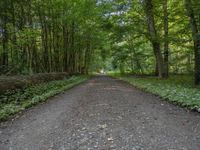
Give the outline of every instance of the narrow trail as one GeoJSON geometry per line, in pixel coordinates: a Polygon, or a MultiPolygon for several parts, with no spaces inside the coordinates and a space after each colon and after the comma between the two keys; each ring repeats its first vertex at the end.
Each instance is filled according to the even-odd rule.
{"type": "Polygon", "coordinates": [[[51,99],[46,103],[32,108],[25,112],[16,120],[3,123],[0,126],[0,150],[86,150],[109,150],[113,149],[120,150],[200,150],[200,115],[196,113],[190,112],[161,100],[157,97],[140,91],[121,81],[107,77],[99,76],[100,77],[95,77],[84,83],[51,99]]]}

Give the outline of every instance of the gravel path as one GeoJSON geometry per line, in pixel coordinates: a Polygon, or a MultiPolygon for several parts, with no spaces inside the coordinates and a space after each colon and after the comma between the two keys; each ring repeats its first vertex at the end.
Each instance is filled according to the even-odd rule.
{"type": "Polygon", "coordinates": [[[100,77],[95,77],[84,83],[70,90],[51,99],[46,103],[32,108],[25,112],[18,118],[13,121],[10,121],[0,124],[0,150],[110,150],[114,149],[119,150],[200,150],[200,115],[196,113],[191,112],[168,103],[161,100],[159,98],[136,89],[129,85],[121,81],[107,77],[99,76],[100,77]]]}

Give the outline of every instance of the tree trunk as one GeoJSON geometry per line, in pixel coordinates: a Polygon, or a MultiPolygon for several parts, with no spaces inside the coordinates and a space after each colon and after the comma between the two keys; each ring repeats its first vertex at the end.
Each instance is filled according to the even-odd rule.
{"type": "Polygon", "coordinates": [[[48,37],[47,24],[45,20],[45,15],[41,13],[40,7],[38,11],[39,13],[39,17],[41,25],[42,30],[41,31],[41,36],[43,48],[43,52],[42,56],[43,60],[43,64],[42,68],[43,66],[43,71],[45,72],[49,72],[49,60],[48,45],[48,37]]]}
{"type": "Polygon", "coordinates": [[[195,16],[194,11],[192,7],[192,3],[191,0],[185,0],[186,9],[189,17],[190,18],[190,22],[191,26],[193,39],[194,43],[194,47],[195,61],[195,83],[196,85],[200,85],[200,34],[198,30],[197,23],[195,19],[195,16]]]}
{"type": "Polygon", "coordinates": [[[4,29],[3,34],[3,45],[2,43],[3,51],[3,57],[2,62],[3,68],[7,68],[8,64],[8,37],[7,24],[7,20],[5,16],[4,20],[3,31],[4,29]]]}
{"type": "Polygon", "coordinates": [[[5,2],[4,5],[5,5],[4,7],[4,11],[5,13],[3,14],[2,21],[3,26],[1,27],[3,27],[2,38],[2,49],[3,47],[2,60],[1,65],[3,66],[3,70],[6,71],[8,71],[4,69],[7,69],[8,65],[8,32],[7,25],[8,21],[7,18],[8,20],[7,11],[8,11],[7,8],[7,2],[5,2]]]}
{"type": "Polygon", "coordinates": [[[154,15],[153,8],[152,0],[145,0],[144,2],[145,10],[147,21],[149,34],[150,36],[150,40],[152,44],[154,52],[154,53],[156,59],[156,63],[158,67],[158,73],[159,77],[164,78],[165,76],[164,66],[164,62],[160,47],[160,42],[158,40],[157,31],[156,31],[154,15]]]}
{"type": "MultiPolygon", "coordinates": [[[[194,46],[195,56],[195,83],[196,85],[200,85],[200,40],[198,40],[194,42],[194,46]]],[[[200,39],[200,34],[199,37],[200,39]]]]}
{"type": "Polygon", "coordinates": [[[157,73],[160,78],[165,78],[166,77],[164,67],[164,63],[162,54],[160,48],[160,43],[156,41],[154,41],[152,42],[155,58],[156,56],[156,75],[157,73]]]}
{"type": "Polygon", "coordinates": [[[164,57],[165,73],[165,77],[168,78],[169,74],[169,45],[168,36],[169,32],[168,27],[168,0],[163,0],[163,5],[164,21],[164,38],[165,36],[164,45],[164,57]]]}
{"type": "Polygon", "coordinates": [[[64,71],[68,71],[68,31],[66,23],[64,26],[63,24],[63,42],[64,56],[63,65],[64,63],[64,71]]]}

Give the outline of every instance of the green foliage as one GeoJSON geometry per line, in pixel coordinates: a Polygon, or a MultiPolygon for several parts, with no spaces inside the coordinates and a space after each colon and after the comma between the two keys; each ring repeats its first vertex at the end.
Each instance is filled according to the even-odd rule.
{"type": "Polygon", "coordinates": [[[114,76],[131,84],[143,90],[157,95],[168,101],[169,101],[184,107],[187,107],[193,110],[198,110],[200,107],[200,94],[199,87],[196,87],[193,83],[194,78],[188,75],[175,75],[166,80],[153,77],[142,77],[126,76],[122,76],[118,74],[116,74],[112,76],[114,76]]]}
{"type": "Polygon", "coordinates": [[[101,29],[102,14],[103,8],[97,7],[95,1],[87,0],[29,0],[31,1],[23,0],[20,1],[16,0],[1,0],[0,5],[0,75],[5,74],[13,75],[18,74],[27,74],[49,72],[57,72],[80,73],[87,73],[94,61],[94,55],[96,51],[100,51],[100,48],[107,44],[105,42],[107,34],[101,29]]]}
{"type": "MultiPolygon", "coordinates": [[[[155,66],[156,66],[154,53],[152,47],[149,34],[147,28],[147,20],[144,9],[142,1],[133,1],[113,0],[108,2],[113,6],[107,10],[107,15],[106,21],[108,26],[107,31],[111,41],[112,53],[110,60],[112,59],[113,69],[120,70],[123,72],[148,73],[155,71],[155,66]]],[[[157,31],[157,35],[156,40],[160,42],[161,54],[164,50],[164,44],[167,40],[169,44],[169,71],[175,73],[190,73],[194,72],[194,54],[191,31],[188,18],[185,11],[184,1],[172,0],[167,0],[168,6],[168,19],[169,33],[168,37],[164,37],[164,26],[163,1],[159,0],[152,0],[155,20],[155,27],[157,31]]]]}
{"type": "Polygon", "coordinates": [[[74,76],[68,79],[56,81],[53,81],[35,86],[28,87],[22,90],[12,91],[10,91],[2,95],[0,95],[0,121],[5,120],[12,115],[13,115],[25,109],[35,105],[41,102],[43,102],[47,100],[48,98],[60,93],[86,80],[88,78],[85,76],[74,76]]]}
{"type": "MultiPolygon", "coordinates": [[[[20,0],[1,0],[0,5],[0,30],[1,34],[0,39],[0,74],[29,74],[41,72],[56,72],[83,73],[103,70],[121,70],[121,72],[149,73],[155,71],[156,65],[154,53],[151,45],[149,32],[147,28],[147,18],[143,3],[145,1],[131,0],[99,0],[95,1],[87,0],[20,0]]],[[[164,44],[167,40],[169,44],[169,71],[177,73],[190,73],[194,71],[194,56],[191,30],[185,7],[184,1],[176,0],[167,0],[169,34],[166,38],[164,34],[164,25],[163,0],[152,0],[153,10],[153,15],[155,18],[155,27],[157,31],[157,35],[156,39],[160,44],[161,53],[163,54],[164,50],[164,44]]],[[[195,17],[198,23],[199,6],[198,0],[192,0],[194,7],[195,17]]]]}

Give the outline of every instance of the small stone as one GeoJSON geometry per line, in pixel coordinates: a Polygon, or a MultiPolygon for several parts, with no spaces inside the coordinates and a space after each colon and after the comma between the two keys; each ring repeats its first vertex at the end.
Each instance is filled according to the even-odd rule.
{"type": "Polygon", "coordinates": [[[82,127],[82,130],[86,130],[85,126],[83,129],[82,127]]]}
{"type": "Polygon", "coordinates": [[[108,141],[113,141],[113,138],[111,136],[109,139],[108,137],[108,141]]]}
{"type": "Polygon", "coordinates": [[[113,145],[110,145],[110,148],[115,148],[117,146],[113,145]]]}
{"type": "Polygon", "coordinates": [[[118,116],[118,119],[122,119],[122,117],[120,116],[118,116]]]}
{"type": "Polygon", "coordinates": [[[200,108],[198,108],[197,111],[198,112],[200,113],[200,108]]]}
{"type": "Polygon", "coordinates": [[[100,129],[104,129],[108,127],[107,126],[106,124],[102,125],[98,125],[98,126],[100,129]]]}
{"type": "Polygon", "coordinates": [[[142,148],[140,146],[136,146],[131,149],[133,150],[142,150],[142,148]]]}

